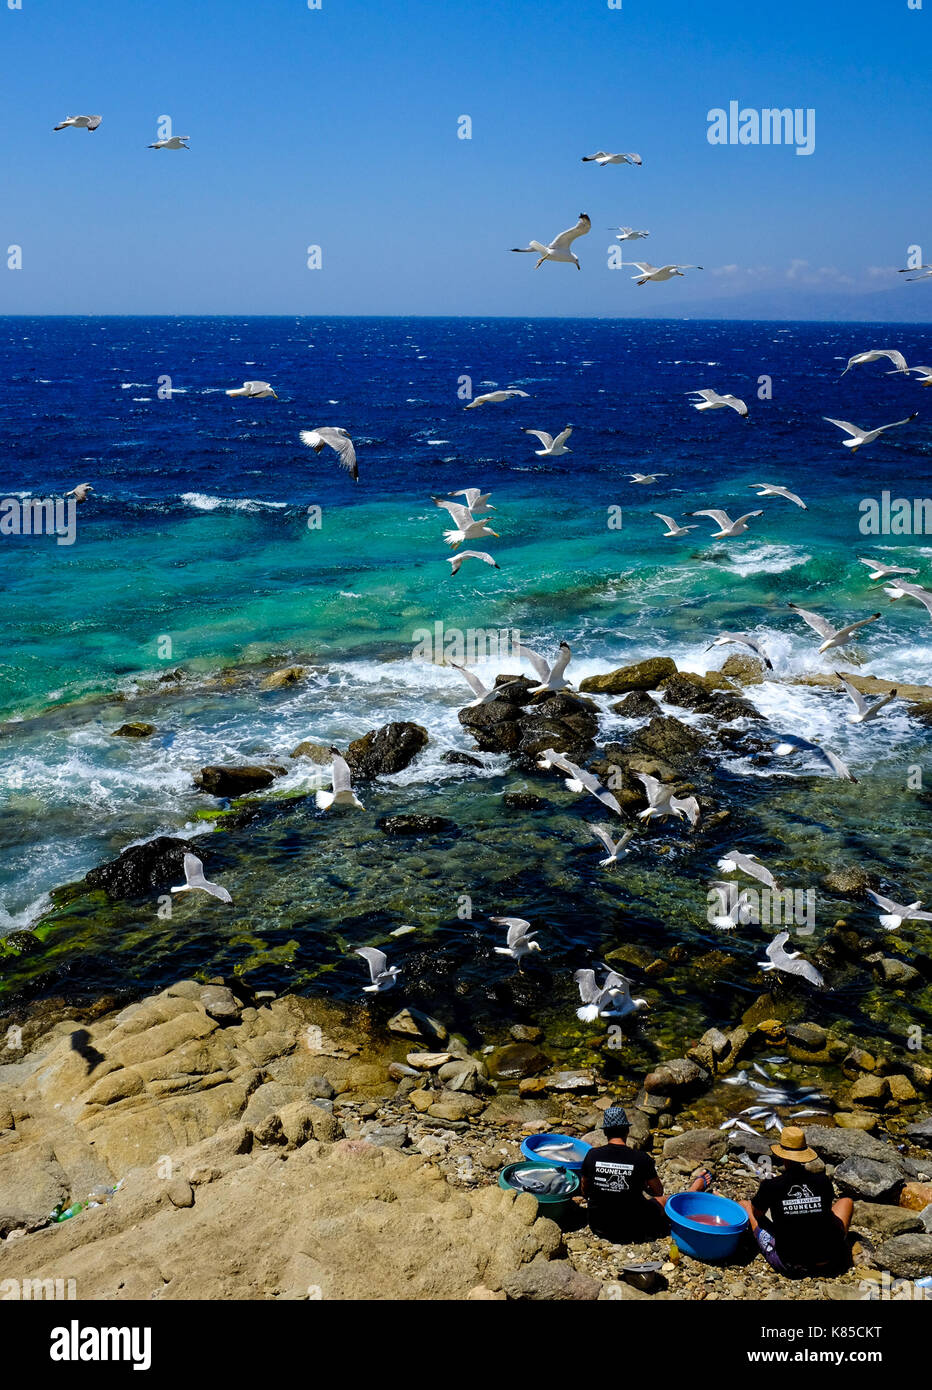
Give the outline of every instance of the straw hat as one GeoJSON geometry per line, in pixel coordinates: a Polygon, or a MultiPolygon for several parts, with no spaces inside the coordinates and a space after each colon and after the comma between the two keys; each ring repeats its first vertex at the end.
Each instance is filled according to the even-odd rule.
{"type": "Polygon", "coordinates": [[[771,1145],[771,1151],[775,1156],[792,1162],[805,1163],[815,1160],[818,1156],[813,1149],[807,1146],[805,1134],[802,1128],[789,1126],[782,1129],[779,1144],[771,1145]]]}

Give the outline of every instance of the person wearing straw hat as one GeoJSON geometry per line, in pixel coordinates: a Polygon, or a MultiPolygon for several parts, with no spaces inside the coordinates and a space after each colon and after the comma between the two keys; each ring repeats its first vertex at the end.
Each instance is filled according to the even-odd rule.
{"type": "Polygon", "coordinates": [[[799,1277],[845,1267],[848,1259],[846,1239],[853,1211],[851,1198],[836,1198],[834,1185],[824,1173],[811,1173],[805,1165],[817,1159],[817,1154],[807,1143],[803,1129],[790,1126],[782,1129],[779,1144],[771,1145],[771,1151],[783,1166],[782,1174],[763,1180],[751,1202],[740,1203],[748,1215],[752,1232],[763,1255],[773,1269],[790,1277],[799,1277]]]}
{"type": "MultiPolygon", "coordinates": [[[[651,1239],[669,1230],[663,1208],[667,1200],[652,1157],[643,1151],[628,1146],[629,1122],[624,1108],[616,1105],[605,1109],[602,1128],[607,1143],[588,1149],[581,1167],[581,1192],[586,1199],[590,1230],[598,1237],[616,1243],[633,1243],[651,1239]]],[[[701,1191],[708,1186],[711,1176],[703,1168],[688,1190],[701,1191]]]]}

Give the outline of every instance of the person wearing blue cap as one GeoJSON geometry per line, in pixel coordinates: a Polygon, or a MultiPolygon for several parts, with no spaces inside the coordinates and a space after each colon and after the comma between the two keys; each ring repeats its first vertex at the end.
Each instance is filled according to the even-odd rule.
{"type": "MultiPolygon", "coordinates": [[[[652,1156],[628,1145],[629,1124],[626,1112],[621,1106],[611,1106],[604,1112],[603,1127],[606,1143],[589,1149],[581,1167],[581,1191],[587,1202],[590,1229],[595,1236],[617,1243],[638,1243],[663,1234],[669,1229],[664,1210],[666,1199],[652,1156]]],[[[702,1169],[688,1190],[701,1191],[708,1187],[711,1175],[702,1169]]]]}

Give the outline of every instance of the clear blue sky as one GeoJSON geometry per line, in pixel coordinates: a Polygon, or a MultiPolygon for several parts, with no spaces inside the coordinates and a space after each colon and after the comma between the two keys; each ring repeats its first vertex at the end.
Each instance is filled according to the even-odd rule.
{"type": "Polygon", "coordinates": [[[19,11],[0,0],[0,118],[4,135],[0,244],[0,313],[674,314],[703,313],[932,319],[932,280],[911,286],[893,272],[914,242],[932,262],[932,201],[927,148],[932,119],[932,0],[912,11],[905,0],[627,0],[615,11],[603,0],[323,0],[320,11],[294,0],[23,0],[19,11]],[[808,158],[785,147],[714,147],[707,142],[707,111],[735,99],[743,106],[815,108],[817,148],[808,158]],[[611,225],[627,222],[652,231],[629,255],[704,265],[688,279],[640,288],[606,264],[611,225]],[[582,211],[592,215],[593,230],[577,247],[584,270],[511,255],[507,247],[554,236],[582,211]],[[161,115],[192,140],[190,152],[148,151],[161,115]],[[579,157],[598,148],[640,152],[643,168],[583,165],[579,157]],[[78,113],[102,113],[100,130],[51,132],[56,121],[78,113]],[[6,269],[6,247],[23,246],[23,271],[6,269]],[[307,270],[305,247],[322,246],[323,269],[307,270]],[[473,139],[457,139],[457,117],[472,117],[473,139]]]}

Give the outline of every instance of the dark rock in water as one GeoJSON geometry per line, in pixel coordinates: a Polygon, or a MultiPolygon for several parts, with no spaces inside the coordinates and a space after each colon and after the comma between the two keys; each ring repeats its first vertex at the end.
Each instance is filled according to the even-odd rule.
{"type": "Polygon", "coordinates": [[[491,1076],[507,1080],[515,1080],[542,1074],[550,1067],[550,1059],[530,1042],[514,1042],[497,1049],[487,1057],[487,1066],[491,1076]]]}
{"type": "Polygon", "coordinates": [[[928,1234],[911,1233],[896,1236],[883,1242],[877,1251],[874,1262],[898,1278],[916,1279],[932,1274],[932,1235],[928,1234]]]}
{"type": "Polygon", "coordinates": [[[652,718],[658,711],[657,704],[647,692],[637,690],[631,692],[622,700],[612,706],[612,711],[621,716],[629,718],[652,718]]]}
{"type": "Polygon", "coordinates": [[[158,679],[160,683],[178,683],[183,682],[184,674],[181,668],[167,671],[161,674],[158,679]]]}
{"type": "Polygon", "coordinates": [[[621,695],[636,690],[649,690],[657,688],[665,678],[678,674],[675,662],[670,657],[653,657],[603,675],[593,676],[584,679],[579,686],[580,691],[621,695]]]}
{"type": "Polygon", "coordinates": [[[662,690],[662,698],[664,702],[679,707],[701,711],[707,708],[712,700],[711,694],[703,683],[702,678],[690,673],[678,673],[663,681],[662,690]]]}
{"type": "Polygon", "coordinates": [[[818,1052],[825,1048],[828,1037],[826,1029],[817,1024],[809,1022],[788,1023],[786,1027],[786,1036],[789,1042],[802,1049],[813,1052],[818,1052]]]}
{"type": "Polygon", "coordinates": [[[133,721],[123,724],[114,731],[112,736],[135,738],[148,738],[156,732],[155,726],[143,721],[133,721]]]}
{"type": "Polygon", "coordinates": [[[843,1194],[870,1200],[880,1200],[891,1195],[902,1184],[903,1178],[896,1168],[886,1163],[859,1156],[851,1156],[835,1167],[834,1180],[843,1194]]]}
{"type": "Polygon", "coordinates": [[[523,792],[506,792],[503,796],[503,802],[509,809],[526,810],[536,810],[548,808],[552,804],[544,798],[531,793],[523,792]]]}
{"type": "Polygon", "coordinates": [[[353,776],[364,781],[382,775],[389,775],[403,770],[428,743],[428,732],[419,725],[407,721],[389,724],[350,743],[345,756],[353,776]]]}
{"type": "Polygon", "coordinates": [[[656,715],[645,728],[637,731],[632,737],[630,747],[640,749],[668,761],[690,757],[708,745],[708,738],[671,716],[656,715]]]}
{"type": "Polygon", "coordinates": [[[421,814],[402,814],[378,818],[376,824],[386,835],[404,836],[413,836],[430,834],[457,833],[458,829],[456,822],[448,818],[421,814]]]}
{"type": "Polygon", "coordinates": [[[821,878],[822,886],[830,891],[847,896],[861,896],[867,888],[872,886],[871,876],[859,865],[835,866],[821,878]]]}
{"type": "Polygon", "coordinates": [[[590,715],[595,717],[597,723],[599,708],[595,702],[568,691],[561,691],[535,697],[533,703],[534,717],[541,716],[547,719],[564,719],[574,715],[590,715]]]}
{"type": "Polygon", "coordinates": [[[932,1116],[928,1116],[907,1127],[906,1132],[906,1137],[914,1146],[932,1149],[932,1116]]]}
{"type": "Polygon", "coordinates": [[[15,930],[0,939],[0,953],[4,952],[14,955],[28,955],[36,953],[42,950],[42,942],[33,932],[26,930],[15,930]]]}
{"type": "Polygon", "coordinates": [[[299,683],[305,675],[305,668],[301,666],[292,666],[274,671],[263,680],[262,685],[264,689],[281,689],[299,683]]]}
{"type": "Polygon", "coordinates": [[[257,765],[227,766],[212,765],[203,768],[194,778],[194,784],[201,791],[220,798],[234,798],[269,786],[280,770],[257,765]]]}
{"type": "Polygon", "coordinates": [[[202,857],[203,850],[186,841],[173,837],[161,836],[144,844],[133,846],[123,851],[117,859],[96,867],[85,876],[84,885],[90,889],[101,889],[114,899],[128,899],[142,897],[184,883],[183,860],[185,853],[192,853],[202,857]]]}
{"type": "Polygon", "coordinates": [[[315,763],[321,765],[329,765],[332,760],[332,755],[328,746],[309,740],[304,740],[295,747],[290,754],[290,758],[306,757],[315,763]]]}
{"type": "Polygon", "coordinates": [[[718,723],[729,724],[740,719],[746,719],[762,721],[764,717],[754,704],[738,695],[724,694],[719,694],[712,697],[709,704],[703,711],[718,723]]]}
{"type": "Polygon", "coordinates": [[[447,764],[456,765],[464,765],[478,767],[483,767],[484,765],[481,760],[470,754],[454,750],[448,750],[441,755],[440,761],[447,764]]]}
{"type": "Polygon", "coordinates": [[[458,716],[460,723],[471,731],[479,750],[489,752],[511,752],[517,749],[520,738],[522,712],[520,706],[498,699],[482,706],[460,709],[458,716]]]}
{"type": "Polygon", "coordinates": [[[528,704],[533,699],[539,697],[531,697],[530,692],[538,682],[531,680],[525,676],[516,676],[505,674],[498,674],[495,679],[494,687],[497,693],[497,700],[506,702],[519,706],[528,704]]]}
{"type": "Polygon", "coordinates": [[[520,1024],[515,1024],[509,1030],[511,1037],[517,1042],[536,1043],[543,1035],[543,1030],[539,1027],[534,1025],[520,1024]]]}
{"type": "Polygon", "coordinates": [[[574,716],[564,719],[537,718],[536,712],[520,723],[519,732],[518,752],[527,755],[537,755],[550,747],[563,753],[573,761],[585,756],[593,744],[598,730],[598,723],[594,716],[574,716]]]}
{"type": "Polygon", "coordinates": [[[881,956],[875,967],[875,972],[883,982],[897,988],[904,989],[914,987],[922,982],[922,976],[916,968],[908,963],[893,957],[881,956]]]}
{"type": "Polygon", "coordinates": [[[662,1064],[644,1078],[644,1090],[651,1094],[659,1092],[669,1095],[678,1091],[683,1091],[708,1082],[710,1074],[695,1062],[685,1058],[676,1058],[662,1064]]]}

